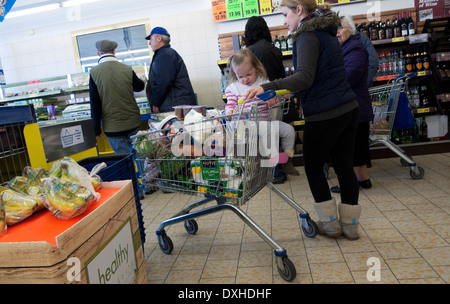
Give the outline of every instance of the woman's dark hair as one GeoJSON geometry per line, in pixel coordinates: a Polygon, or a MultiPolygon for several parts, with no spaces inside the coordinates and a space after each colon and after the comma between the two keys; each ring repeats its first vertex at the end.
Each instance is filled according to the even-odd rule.
{"type": "Polygon", "coordinates": [[[245,28],[245,41],[247,46],[250,46],[262,39],[272,42],[272,38],[268,27],[266,22],[263,17],[257,16],[253,16],[248,19],[245,28]]]}

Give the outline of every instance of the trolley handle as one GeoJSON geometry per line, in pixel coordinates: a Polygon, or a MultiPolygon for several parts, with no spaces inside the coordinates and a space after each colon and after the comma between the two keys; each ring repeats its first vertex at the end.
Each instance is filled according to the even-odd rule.
{"type": "Polygon", "coordinates": [[[273,98],[277,96],[290,94],[292,92],[288,90],[279,90],[273,91],[275,90],[270,90],[255,96],[258,98],[264,101],[266,101],[273,98]]]}

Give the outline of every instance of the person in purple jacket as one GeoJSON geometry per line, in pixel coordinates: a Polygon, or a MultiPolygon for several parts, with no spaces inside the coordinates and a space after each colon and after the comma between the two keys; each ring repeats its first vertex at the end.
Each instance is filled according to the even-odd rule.
{"type": "MultiPolygon", "coordinates": [[[[337,37],[341,45],[344,56],[344,62],[346,71],[348,76],[347,80],[357,97],[359,108],[359,115],[357,132],[355,145],[353,166],[360,186],[363,188],[371,188],[372,185],[369,176],[367,166],[370,160],[369,147],[369,137],[370,123],[374,117],[371,100],[369,95],[367,79],[368,79],[369,56],[366,48],[356,36],[356,28],[351,16],[344,16],[341,20],[341,25],[338,29],[337,37]]],[[[333,192],[337,192],[335,188],[333,192]]]]}

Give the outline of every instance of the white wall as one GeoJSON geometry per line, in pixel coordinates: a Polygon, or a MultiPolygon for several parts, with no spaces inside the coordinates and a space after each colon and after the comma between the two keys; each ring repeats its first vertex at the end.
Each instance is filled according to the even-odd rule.
{"type": "MultiPolygon", "coordinates": [[[[85,5],[71,10],[64,8],[38,15],[9,19],[0,24],[0,54],[7,83],[26,81],[74,73],[78,73],[71,36],[71,32],[107,25],[148,18],[151,26],[165,26],[172,35],[172,47],[178,51],[185,61],[200,104],[214,105],[221,104],[220,71],[216,63],[219,59],[218,34],[244,30],[246,20],[218,23],[213,23],[211,4],[211,0],[149,0],[109,0],[85,5]]],[[[379,8],[381,11],[414,7],[414,0],[401,0],[391,1],[383,0],[336,6],[334,10],[350,14],[364,14],[379,8]]],[[[284,17],[280,14],[265,17],[269,26],[282,25],[284,17]]],[[[15,7],[28,2],[17,0],[15,7]]]]}

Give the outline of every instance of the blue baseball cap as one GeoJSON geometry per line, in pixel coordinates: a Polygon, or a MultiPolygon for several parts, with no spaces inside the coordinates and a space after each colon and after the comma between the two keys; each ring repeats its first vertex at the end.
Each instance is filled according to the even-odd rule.
{"type": "Polygon", "coordinates": [[[150,34],[151,35],[149,35],[144,39],[149,40],[150,40],[150,37],[154,34],[158,34],[165,35],[169,37],[170,37],[170,36],[166,29],[162,27],[156,27],[154,28],[153,28],[150,34]]]}

